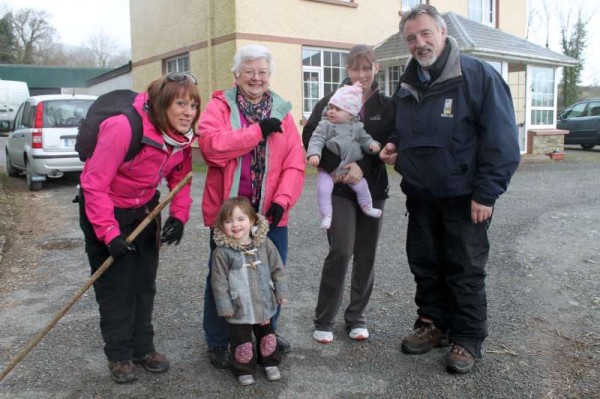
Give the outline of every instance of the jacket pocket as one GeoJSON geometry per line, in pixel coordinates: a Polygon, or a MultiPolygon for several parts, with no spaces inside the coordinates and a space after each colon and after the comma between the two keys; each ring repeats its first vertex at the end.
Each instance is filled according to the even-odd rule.
{"type": "Polygon", "coordinates": [[[394,169],[401,174],[406,183],[420,191],[426,196],[439,197],[451,196],[458,179],[463,174],[451,150],[451,139],[446,137],[422,137],[400,145],[398,155],[394,169]]]}
{"type": "Polygon", "coordinates": [[[241,301],[241,300],[237,291],[231,291],[230,294],[232,305],[234,312],[234,316],[235,318],[239,318],[244,315],[243,307],[241,301]]]}

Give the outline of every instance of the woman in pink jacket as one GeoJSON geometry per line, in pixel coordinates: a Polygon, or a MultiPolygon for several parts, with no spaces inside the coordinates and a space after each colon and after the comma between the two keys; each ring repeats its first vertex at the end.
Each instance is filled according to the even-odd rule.
{"type": "Polygon", "coordinates": [[[115,259],[114,263],[94,284],[96,299],[99,305],[101,331],[105,344],[104,348],[112,378],[119,384],[136,380],[133,362],[140,363],[145,370],[152,372],[164,372],[170,367],[166,357],[154,350],[152,316],[160,241],[178,244],[182,237],[184,224],[188,221],[191,202],[189,183],[174,196],[170,206],[170,215],[164,225],[161,238],[160,220],[153,220],[130,245],[124,240],[159,202],[157,187],[164,176],[171,190],[191,171],[191,144],[194,138],[194,128],[199,117],[200,98],[195,77],[188,74],[174,73],[150,83],[146,92],[139,94],[132,105],[141,118],[143,130],[141,150],[131,160],[125,160],[133,135],[129,119],[123,114],[109,117],[100,124],[97,144],[92,155],[86,162],[80,178],[80,224],[85,236],[85,246],[93,274],[110,255],[115,259]]]}
{"type": "MultiPolygon", "coordinates": [[[[239,196],[246,197],[259,213],[265,214],[270,223],[269,238],[274,242],[284,263],[287,256],[288,233],[287,226],[289,212],[299,198],[303,188],[305,164],[304,151],[299,133],[290,111],[292,106],[268,88],[273,68],[272,56],[266,47],[259,45],[249,45],[238,50],[234,57],[233,74],[236,84],[228,90],[215,92],[202,115],[199,125],[199,146],[208,168],[202,203],[202,208],[205,225],[211,227],[211,252],[216,247],[212,239],[212,231],[219,208],[227,198],[239,196]]],[[[212,365],[218,368],[228,368],[231,360],[229,349],[230,334],[228,323],[217,314],[211,286],[211,259],[209,259],[209,273],[206,280],[204,310],[204,327],[209,359],[212,365]]],[[[277,334],[277,342],[282,353],[290,351],[290,344],[277,334]]],[[[279,310],[272,319],[274,332],[279,310]]],[[[230,349],[235,356],[235,348],[230,349]]]]}

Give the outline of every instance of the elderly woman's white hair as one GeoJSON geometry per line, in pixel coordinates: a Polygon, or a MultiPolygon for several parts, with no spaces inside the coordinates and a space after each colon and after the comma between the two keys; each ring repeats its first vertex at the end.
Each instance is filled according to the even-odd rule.
{"type": "Polygon", "coordinates": [[[269,74],[272,75],[274,71],[274,62],[271,54],[269,50],[264,46],[256,44],[251,44],[241,48],[236,52],[234,56],[233,65],[231,71],[235,74],[233,75],[239,76],[242,67],[244,63],[254,61],[260,59],[264,59],[268,63],[269,69],[269,74]]]}

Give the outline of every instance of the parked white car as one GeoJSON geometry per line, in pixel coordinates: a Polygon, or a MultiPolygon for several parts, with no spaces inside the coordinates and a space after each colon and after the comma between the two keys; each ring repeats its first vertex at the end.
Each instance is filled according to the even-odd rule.
{"type": "Polygon", "coordinates": [[[29,189],[33,191],[41,190],[43,182],[50,178],[58,178],[69,172],[79,172],[83,169],[83,165],[74,149],[75,142],[79,124],[86,114],[88,109],[97,97],[88,95],[42,95],[30,97],[19,107],[6,143],[6,168],[8,176],[15,177],[24,171],[29,189]]]}

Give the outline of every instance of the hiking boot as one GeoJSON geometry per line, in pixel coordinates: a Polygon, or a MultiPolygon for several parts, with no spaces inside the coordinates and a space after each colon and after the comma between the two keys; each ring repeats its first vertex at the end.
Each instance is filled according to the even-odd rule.
{"type": "Polygon", "coordinates": [[[448,338],[446,333],[436,328],[432,322],[427,322],[422,319],[418,319],[415,323],[415,329],[413,333],[402,340],[401,347],[402,351],[408,354],[423,354],[429,352],[433,347],[448,346],[448,338]]]}
{"type": "Polygon", "coordinates": [[[460,345],[453,343],[451,348],[446,357],[446,367],[447,371],[457,373],[468,373],[474,367],[475,363],[475,359],[473,355],[466,349],[460,345]]]}
{"type": "Polygon", "coordinates": [[[129,383],[138,380],[134,373],[135,366],[132,361],[114,361],[116,362],[108,361],[108,367],[111,373],[112,379],[117,383],[121,384],[125,383],[129,383]]]}
{"type": "Polygon", "coordinates": [[[281,354],[286,354],[290,352],[291,350],[291,344],[285,339],[278,334],[276,334],[276,338],[278,347],[281,354]]]}
{"type": "Polygon", "coordinates": [[[223,347],[208,348],[208,354],[209,360],[212,366],[219,369],[225,369],[230,367],[231,363],[231,355],[227,347],[223,347]]]}
{"type": "Polygon", "coordinates": [[[160,373],[165,372],[170,368],[170,364],[167,358],[163,355],[157,352],[152,352],[140,358],[134,359],[134,362],[142,365],[143,368],[147,371],[155,373],[160,373]]]}

